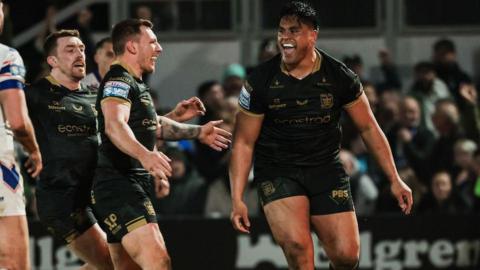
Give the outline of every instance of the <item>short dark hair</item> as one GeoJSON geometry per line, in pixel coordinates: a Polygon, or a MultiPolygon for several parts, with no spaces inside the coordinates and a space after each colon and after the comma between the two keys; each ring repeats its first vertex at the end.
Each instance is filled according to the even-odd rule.
{"type": "Polygon", "coordinates": [[[141,19],[127,19],[120,22],[115,25],[112,31],[112,39],[113,49],[116,55],[122,55],[125,50],[125,45],[132,37],[141,34],[141,29],[140,31],[141,26],[145,26],[149,28],[153,28],[153,24],[149,20],[141,19]]]}
{"type": "Polygon", "coordinates": [[[414,68],[414,72],[417,73],[422,73],[433,72],[435,71],[435,67],[433,64],[433,63],[427,61],[423,61],[416,64],[415,64],[414,68]]]}
{"type": "Polygon", "coordinates": [[[219,81],[215,80],[207,80],[199,85],[197,90],[197,94],[200,99],[203,100],[207,94],[214,85],[218,85],[220,84],[219,81]]]}
{"type": "Polygon", "coordinates": [[[78,30],[71,30],[64,29],[54,32],[47,36],[43,47],[45,56],[49,56],[54,55],[58,44],[57,45],[57,40],[64,37],[75,37],[80,38],[80,35],[78,30]]]}
{"type": "Polygon", "coordinates": [[[441,39],[435,42],[433,46],[434,52],[453,53],[455,53],[456,50],[454,42],[452,40],[444,38],[445,39],[441,39]]]}
{"type": "Polygon", "coordinates": [[[112,43],[112,38],[110,37],[106,37],[104,38],[103,38],[99,41],[96,43],[95,50],[96,53],[100,48],[102,48],[105,43],[112,43]]]}
{"type": "Polygon", "coordinates": [[[305,2],[299,1],[291,1],[284,5],[281,10],[280,15],[280,19],[286,16],[293,16],[297,18],[300,22],[311,26],[313,29],[318,30],[318,26],[319,26],[317,14],[316,10],[309,4],[305,2]]]}

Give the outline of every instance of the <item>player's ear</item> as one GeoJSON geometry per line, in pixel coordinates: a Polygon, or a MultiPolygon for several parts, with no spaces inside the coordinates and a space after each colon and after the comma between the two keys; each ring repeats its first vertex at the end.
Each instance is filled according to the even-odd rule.
{"type": "Polygon", "coordinates": [[[58,61],[56,57],[56,56],[51,55],[49,56],[48,56],[46,60],[47,60],[48,65],[50,65],[53,69],[53,67],[57,67],[58,65],[58,61]]]}
{"type": "Polygon", "coordinates": [[[126,46],[126,51],[127,51],[132,54],[136,54],[138,50],[137,45],[134,41],[130,40],[128,41],[127,42],[125,46],[126,46]]]}

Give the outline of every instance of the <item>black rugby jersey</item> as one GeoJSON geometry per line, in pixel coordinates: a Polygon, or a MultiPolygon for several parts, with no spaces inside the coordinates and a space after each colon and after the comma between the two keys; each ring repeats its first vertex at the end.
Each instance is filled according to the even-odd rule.
{"type": "Polygon", "coordinates": [[[34,127],[35,133],[42,155],[43,163],[44,167],[40,175],[40,180],[45,180],[56,175],[61,171],[70,169],[81,164],[82,168],[89,168],[93,171],[96,164],[97,150],[98,142],[96,128],[96,117],[95,102],[97,94],[95,88],[88,88],[81,86],[80,89],[72,91],[61,85],[52,76],[48,76],[41,79],[35,83],[26,87],[25,93],[30,117],[34,127]]]}
{"type": "Polygon", "coordinates": [[[254,69],[249,76],[239,98],[239,104],[244,113],[256,115],[264,115],[261,131],[255,145],[255,167],[287,167],[329,165],[338,164],[338,156],[341,138],[341,127],[339,123],[342,108],[350,105],[356,101],[363,91],[359,78],[342,63],[322,51],[316,50],[320,60],[311,74],[301,80],[289,75],[286,69],[282,67],[281,54],[254,69]]]}
{"type": "Polygon", "coordinates": [[[154,150],[156,139],[157,119],[155,110],[148,86],[141,80],[133,76],[133,73],[129,73],[128,69],[117,62],[113,64],[100,85],[97,98],[98,118],[98,127],[101,137],[101,143],[99,147],[99,154],[98,167],[114,169],[123,173],[144,173],[146,172],[139,161],[122,152],[113,144],[105,133],[104,116],[101,109],[101,102],[107,99],[114,98],[130,106],[130,114],[128,124],[139,142],[149,150],[154,150]]]}

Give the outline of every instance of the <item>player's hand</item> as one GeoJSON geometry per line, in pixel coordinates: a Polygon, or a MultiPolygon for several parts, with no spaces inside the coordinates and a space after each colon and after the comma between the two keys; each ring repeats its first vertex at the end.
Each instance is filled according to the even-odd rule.
{"type": "Polygon", "coordinates": [[[243,201],[239,201],[237,202],[233,202],[231,216],[231,221],[234,228],[236,230],[243,233],[250,233],[250,222],[248,216],[248,211],[247,207],[243,201]]]}
{"type": "Polygon", "coordinates": [[[31,153],[30,154],[27,160],[24,165],[27,170],[27,171],[31,176],[32,178],[36,178],[40,173],[42,169],[43,168],[41,155],[39,150],[36,151],[31,153]]]}
{"type": "Polygon", "coordinates": [[[216,127],[221,124],[224,120],[219,120],[215,121],[211,121],[201,127],[201,130],[198,138],[200,142],[211,147],[213,149],[217,151],[221,151],[222,149],[226,149],[231,142],[232,134],[224,129],[216,127]]]}
{"type": "Polygon", "coordinates": [[[155,150],[153,151],[149,151],[141,156],[139,160],[144,168],[156,179],[167,179],[171,176],[172,170],[170,164],[171,160],[166,155],[161,152],[155,150]]]}
{"type": "Polygon", "coordinates": [[[163,198],[169,195],[170,191],[170,185],[168,180],[167,179],[163,179],[155,178],[154,180],[155,188],[155,192],[156,198],[163,198]]]}
{"type": "Polygon", "coordinates": [[[394,196],[397,200],[400,208],[401,208],[403,213],[408,214],[406,215],[410,214],[413,203],[412,191],[411,190],[401,179],[399,179],[392,182],[391,187],[391,191],[394,196]]]}
{"type": "Polygon", "coordinates": [[[197,97],[191,97],[190,99],[186,100],[184,100],[178,103],[175,108],[172,112],[168,114],[169,118],[178,122],[182,122],[187,121],[195,117],[202,115],[204,115],[206,111],[205,107],[201,100],[197,97]]]}

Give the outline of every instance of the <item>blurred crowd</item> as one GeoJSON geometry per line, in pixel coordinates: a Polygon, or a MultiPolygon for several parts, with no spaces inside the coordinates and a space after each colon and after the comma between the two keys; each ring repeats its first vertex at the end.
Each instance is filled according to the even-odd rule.
{"type": "MultiPolygon", "coordinates": [[[[465,73],[457,61],[455,44],[450,39],[440,39],[433,44],[431,56],[411,67],[413,74],[412,82],[407,84],[399,74],[399,69],[388,51],[382,49],[378,54],[378,63],[382,75],[380,80],[370,80],[365,74],[361,55],[347,55],[341,60],[361,78],[364,89],[376,118],[390,143],[395,163],[402,178],[412,188],[414,199],[414,214],[431,213],[453,214],[462,213],[480,213],[480,109],[478,92],[480,81],[475,82],[471,76],[465,73]]],[[[158,186],[154,191],[157,198],[156,209],[159,216],[181,216],[188,215],[208,217],[227,217],[230,213],[230,190],[228,176],[229,151],[217,152],[195,141],[165,142],[159,140],[158,145],[172,160],[173,175],[170,179],[170,188],[168,192],[158,186]]],[[[350,177],[352,193],[358,215],[367,216],[379,213],[399,213],[395,199],[391,197],[387,178],[376,164],[374,157],[369,154],[351,120],[345,114],[342,121],[343,139],[339,157],[350,177]]],[[[41,59],[43,41],[48,34],[62,27],[78,29],[86,46],[88,71],[99,78],[115,57],[108,39],[95,44],[89,27],[93,14],[87,9],[80,11],[77,17],[65,26],[58,26],[53,19],[57,9],[52,5],[47,11],[44,28],[34,42],[35,51],[22,55],[29,70],[27,83],[43,77],[48,69],[41,59]]],[[[226,67],[219,80],[212,78],[198,85],[197,94],[204,104],[208,112],[197,120],[200,125],[212,120],[223,119],[222,127],[230,132],[234,130],[238,96],[251,68],[233,62],[226,67]]],[[[251,173],[246,193],[246,200],[252,216],[262,214],[251,173]]],[[[275,39],[266,39],[259,46],[258,63],[264,62],[278,53],[275,39]]],[[[37,215],[34,198],[35,182],[24,172],[27,199],[30,218],[35,219],[37,215]]],[[[149,6],[138,6],[134,16],[158,23],[158,18],[153,18],[149,6]]],[[[8,30],[11,23],[6,10],[6,33],[1,41],[7,44],[12,40],[8,30]]],[[[158,108],[159,113],[166,112],[170,108],[158,108]]]]}

